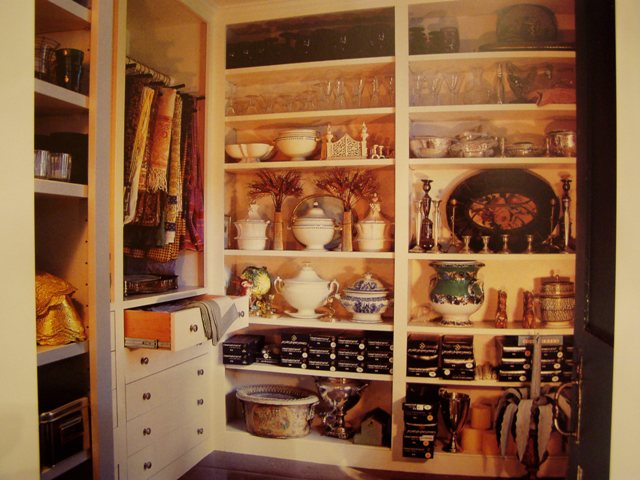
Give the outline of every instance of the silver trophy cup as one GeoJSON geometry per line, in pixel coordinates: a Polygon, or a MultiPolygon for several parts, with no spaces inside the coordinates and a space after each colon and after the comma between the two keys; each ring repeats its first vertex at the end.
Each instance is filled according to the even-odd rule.
{"type": "Polygon", "coordinates": [[[317,389],[321,398],[330,408],[327,412],[321,413],[322,421],[326,435],[342,439],[348,439],[354,434],[353,430],[347,425],[344,419],[347,412],[357,404],[360,398],[362,392],[368,385],[368,383],[358,381],[344,378],[316,378],[316,382],[317,389]]]}
{"type": "Polygon", "coordinates": [[[444,389],[440,391],[440,400],[442,413],[444,422],[451,434],[450,442],[443,448],[445,452],[456,453],[462,451],[459,443],[458,436],[462,430],[468,415],[470,404],[470,398],[467,394],[456,392],[449,392],[444,389]]]}

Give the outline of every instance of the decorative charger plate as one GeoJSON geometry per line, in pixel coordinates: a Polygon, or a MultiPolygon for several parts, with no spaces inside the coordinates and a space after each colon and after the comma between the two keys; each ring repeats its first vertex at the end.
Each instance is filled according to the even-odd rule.
{"type": "Polygon", "coordinates": [[[465,235],[471,235],[470,247],[478,252],[482,247],[481,235],[490,235],[489,247],[494,251],[499,251],[502,247],[501,234],[509,234],[509,249],[514,252],[523,252],[527,247],[526,235],[533,234],[533,244],[538,245],[547,238],[558,219],[560,201],[547,181],[529,171],[520,169],[493,169],[480,172],[460,182],[450,194],[446,210],[449,226],[460,239],[465,235]],[[453,209],[451,199],[457,200],[455,215],[455,228],[451,224],[453,209]]]}
{"type": "MultiPolygon", "coordinates": [[[[342,201],[337,197],[329,195],[311,195],[301,200],[294,209],[293,214],[293,218],[299,218],[304,217],[317,201],[320,208],[324,211],[326,216],[333,219],[336,226],[342,226],[343,214],[344,210],[342,201]]],[[[342,237],[340,229],[336,229],[333,239],[329,243],[325,245],[325,249],[330,250],[334,250],[340,247],[342,237]]],[[[355,227],[357,219],[356,211],[352,209],[352,221],[354,236],[356,231],[355,227]]]]}

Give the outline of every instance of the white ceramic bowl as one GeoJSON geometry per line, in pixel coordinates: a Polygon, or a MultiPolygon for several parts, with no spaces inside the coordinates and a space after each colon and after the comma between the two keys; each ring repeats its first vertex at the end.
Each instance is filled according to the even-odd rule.
{"type": "Polygon", "coordinates": [[[317,147],[317,141],[316,137],[310,136],[296,136],[292,135],[290,136],[278,137],[275,142],[277,147],[281,152],[292,160],[304,160],[312,154],[313,154],[317,147]]]}
{"type": "Polygon", "coordinates": [[[356,238],[356,244],[359,251],[368,252],[374,252],[389,251],[391,244],[391,240],[382,238],[366,238],[356,238]]]}
{"type": "Polygon", "coordinates": [[[331,242],[334,236],[335,227],[331,224],[317,225],[309,224],[295,224],[291,228],[296,239],[298,241],[304,245],[306,250],[313,250],[317,251],[324,250],[324,246],[331,242]]]}
{"type": "Polygon", "coordinates": [[[266,247],[267,237],[235,237],[237,241],[239,250],[244,250],[253,250],[252,251],[265,250],[266,247]]]}
{"type": "Polygon", "coordinates": [[[269,158],[274,150],[274,146],[266,143],[247,143],[245,144],[230,144],[225,146],[225,150],[228,156],[239,162],[257,162],[269,158]]]}

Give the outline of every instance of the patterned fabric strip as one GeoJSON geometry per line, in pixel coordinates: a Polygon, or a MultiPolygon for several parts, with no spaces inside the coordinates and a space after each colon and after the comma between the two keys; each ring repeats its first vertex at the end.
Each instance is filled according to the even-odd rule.
{"type": "MultiPolygon", "coordinates": [[[[143,161],[146,149],[152,105],[155,95],[155,91],[151,88],[143,86],[140,93],[139,112],[130,114],[137,120],[129,157],[126,156],[128,152],[125,152],[125,164],[129,167],[125,169],[124,210],[124,224],[130,223],[134,220],[138,198],[138,192],[143,161]]],[[[132,102],[137,101],[133,97],[132,102]]]]}
{"type": "Polygon", "coordinates": [[[167,191],[167,174],[173,118],[176,102],[176,90],[169,88],[159,88],[158,110],[154,126],[153,141],[151,153],[149,175],[147,184],[150,192],[167,191]]]}
{"type": "Polygon", "coordinates": [[[176,104],[173,119],[169,166],[168,175],[168,194],[165,209],[165,219],[164,223],[165,233],[165,244],[173,243],[176,239],[176,222],[178,215],[181,210],[181,192],[182,188],[181,181],[180,149],[181,145],[182,98],[178,94],[175,100],[176,104]]]}

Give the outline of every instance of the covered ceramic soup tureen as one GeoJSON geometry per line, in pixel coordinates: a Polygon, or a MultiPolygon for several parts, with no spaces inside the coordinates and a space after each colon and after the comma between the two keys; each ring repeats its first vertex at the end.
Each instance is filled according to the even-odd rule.
{"type": "Polygon", "coordinates": [[[273,283],[276,291],[281,294],[288,303],[298,311],[296,312],[285,312],[292,316],[302,318],[317,318],[321,315],[314,311],[325,304],[330,295],[336,294],[339,288],[339,283],[335,279],[328,281],[321,278],[314,270],[309,263],[304,263],[302,269],[296,277],[285,280],[278,276],[273,283]]]}
{"type": "Polygon", "coordinates": [[[269,221],[262,219],[258,211],[259,206],[253,201],[248,208],[248,213],[245,219],[234,222],[238,235],[236,238],[240,250],[264,250],[266,246],[266,239],[267,241],[266,231],[269,221]]]}
{"type": "Polygon", "coordinates": [[[306,247],[305,250],[324,250],[326,245],[332,241],[336,228],[334,220],[326,215],[325,211],[320,207],[318,202],[316,201],[311,209],[303,216],[292,219],[292,226],[291,228],[296,239],[306,247]]]}
{"type": "Polygon", "coordinates": [[[381,213],[381,205],[376,192],[371,199],[369,213],[366,218],[356,224],[357,235],[356,240],[358,250],[363,251],[387,251],[392,241],[388,237],[388,227],[391,225],[383,217],[381,213]]]}
{"type": "Polygon", "coordinates": [[[373,277],[371,273],[367,272],[360,278],[353,283],[349,288],[345,288],[339,298],[343,306],[353,315],[352,321],[364,323],[378,323],[382,322],[382,315],[387,309],[389,305],[388,291],[379,280],[373,277]]]}

